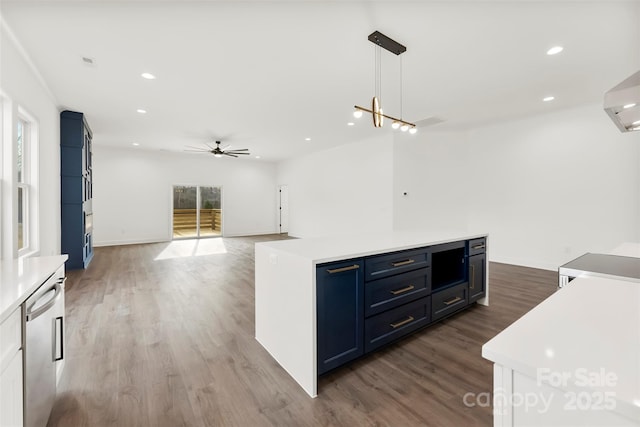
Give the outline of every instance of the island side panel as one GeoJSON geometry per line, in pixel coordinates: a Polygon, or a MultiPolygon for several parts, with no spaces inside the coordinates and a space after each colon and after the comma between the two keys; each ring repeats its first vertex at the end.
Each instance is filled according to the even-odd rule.
{"type": "Polygon", "coordinates": [[[477,304],[488,306],[489,304],[489,264],[490,266],[489,258],[490,244],[488,235],[485,236],[486,241],[485,258],[485,296],[477,301],[477,304]]]}
{"type": "Polygon", "coordinates": [[[315,269],[311,260],[272,248],[265,244],[255,244],[255,321],[256,339],[311,397],[316,397],[317,393],[316,305],[315,282],[315,269]]]}

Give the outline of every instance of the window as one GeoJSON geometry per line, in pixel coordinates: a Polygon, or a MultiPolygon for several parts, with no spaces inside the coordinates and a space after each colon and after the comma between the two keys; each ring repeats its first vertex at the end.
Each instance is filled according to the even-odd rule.
{"type": "Polygon", "coordinates": [[[17,123],[16,164],[17,176],[16,180],[17,188],[17,247],[19,254],[28,249],[29,245],[29,192],[27,176],[27,156],[29,129],[28,123],[22,119],[18,119],[17,123]]]}
{"type": "Polygon", "coordinates": [[[0,154],[4,160],[0,169],[1,181],[0,208],[2,239],[1,249],[2,253],[2,259],[9,259],[36,254],[38,250],[38,164],[38,121],[25,110],[15,103],[0,90],[0,122],[1,150],[0,154]]]}

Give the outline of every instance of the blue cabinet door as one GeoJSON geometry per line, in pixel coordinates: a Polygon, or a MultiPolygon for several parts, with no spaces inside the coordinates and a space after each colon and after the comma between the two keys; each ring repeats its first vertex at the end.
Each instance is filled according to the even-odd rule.
{"type": "Polygon", "coordinates": [[[486,285],[485,281],[486,273],[486,254],[483,254],[468,256],[469,272],[469,303],[475,302],[486,295],[486,285]]]}
{"type": "Polygon", "coordinates": [[[319,375],[337,367],[362,355],[364,347],[364,271],[362,259],[319,265],[316,270],[318,371],[319,375]]]}

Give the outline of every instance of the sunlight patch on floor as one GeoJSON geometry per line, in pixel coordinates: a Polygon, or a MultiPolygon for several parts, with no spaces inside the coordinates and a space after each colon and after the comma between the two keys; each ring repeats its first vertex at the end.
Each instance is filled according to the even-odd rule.
{"type": "Polygon", "coordinates": [[[227,253],[227,251],[222,238],[212,238],[208,239],[199,239],[179,240],[173,241],[154,259],[155,261],[162,260],[198,256],[222,254],[227,253]]]}

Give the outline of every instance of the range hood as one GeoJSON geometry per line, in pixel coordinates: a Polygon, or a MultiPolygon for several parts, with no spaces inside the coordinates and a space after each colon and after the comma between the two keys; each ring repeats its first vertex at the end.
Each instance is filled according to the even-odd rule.
{"type": "Polygon", "coordinates": [[[622,133],[623,132],[636,131],[640,130],[640,70],[605,93],[604,100],[604,109],[622,133]]]}

